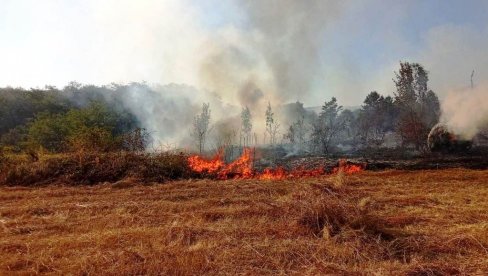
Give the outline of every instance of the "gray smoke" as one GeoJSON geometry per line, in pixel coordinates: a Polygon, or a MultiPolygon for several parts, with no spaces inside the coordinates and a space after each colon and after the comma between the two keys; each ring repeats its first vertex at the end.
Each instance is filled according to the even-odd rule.
{"type": "MultiPolygon", "coordinates": [[[[325,32],[329,21],[334,19],[338,13],[339,7],[337,1],[322,1],[318,0],[306,1],[285,0],[281,1],[237,0],[237,6],[244,12],[246,27],[237,29],[232,27],[224,29],[207,41],[203,60],[200,65],[200,74],[201,86],[216,93],[223,101],[232,103],[237,106],[248,106],[253,114],[255,132],[261,134],[264,130],[264,111],[269,100],[275,108],[287,102],[303,99],[308,92],[309,93],[314,82],[321,73],[321,60],[319,56],[320,47],[325,43],[325,32]]],[[[281,125],[286,128],[286,124],[281,125]]]]}
{"type": "Polygon", "coordinates": [[[261,100],[262,100],[264,96],[263,92],[259,89],[254,82],[250,81],[246,83],[239,89],[238,94],[238,98],[240,103],[244,106],[254,106],[258,105],[261,100]]]}
{"type": "Polygon", "coordinates": [[[324,35],[328,22],[335,17],[338,11],[338,2],[318,0],[307,1],[281,0],[266,1],[254,0],[244,0],[239,2],[247,13],[250,27],[261,34],[260,39],[254,42],[254,46],[263,57],[272,74],[274,85],[281,100],[291,100],[303,93],[309,93],[310,86],[320,72],[319,51],[321,45],[325,43],[324,35]]]}

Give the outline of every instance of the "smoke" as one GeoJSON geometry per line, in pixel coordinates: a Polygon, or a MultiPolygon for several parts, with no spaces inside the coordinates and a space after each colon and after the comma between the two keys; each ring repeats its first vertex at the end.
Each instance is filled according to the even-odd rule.
{"type": "Polygon", "coordinates": [[[254,29],[261,34],[261,39],[253,43],[257,50],[264,58],[273,78],[273,83],[281,99],[286,100],[294,99],[298,95],[309,92],[315,77],[321,72],[320,67],[319,49],[325,42],[324,34],[327,29],[327,23],[338,15],[338,1],[324,1],[320,0],[308,1],[281,0],[267,1],[254,0],[250,1],[242,0],[241,5],[247,13],[250,27],[254,29]]]}
{"type": "Polygon", "coordinates": [[[301,98],[310,92],[310,88],[321,71],[321,60],[319,56],[319,49],[325,42],[324,34],[329,21],[336,17],[338,10],[338,5],[336,1],[295,1],[291,0],[281,1],[261,1],[257,0],[245,1],[236,1],[239,7],[245,14],[246,29],[228,28],[222,31],[207,44],[208,51],[206,57],[201,65],[201,76],[202,85],[210,90],[215,91],[230,100],[235,99],[240,105],[261,104],[260,100],[272,100],[279,104],[284,102],[301,98]]]}
{"type": "Polygon", "coordinates": [[[255,122],[253,132],[264,133],[264,111],[269,101],[274,108],[287,102],[299,100],[305,98],[316,80],[320,75],[322,70],[321,66],[323,62],[319,56],[320,48],[325,42],[325,33],[328,23],[337,17],[339,6],[337,1],[299,1],[289,0],[281,1],[237,0],[236,5],[243,14],[245,27],[237,28],[233,26],[222,29],[215,35],[210,37],[204,45],[205,52],[200,67],[200,82],[202,87],[218,94],[220,98],[237,106],[246,106],[250,108],[255,122]]]}
{"type": "Polygon", "coordinates": [[[471,139],[480,131],[487,129],[488,117],[488,107],[485,102],[488,97],[488,84],[485,80],[488,76],[488,57],[485,50],[488,46],[488,28],[477,28],[470,25],[444,25],[432,28],[425,35],[426,46],[418,56],[418,60],[428,69],[432,87],[439,96],[442,110],[441,122],[447,125],[450,130],[466,139],[471,139]],[[475,88],[471,89],[471,72],[475,70],[473,80],[475,88]]]}
{"type": "MultiPolygon", "coordinates": [[[[126,95],[125,104],[154,135],[156,140],[187,140],[193,117],[205,102],[210,102],[213,124],[231,117],[238,117],[242,106],[248,106],[252,112],[255,132],[263,134],[265,106],[270,102],[284,131],[290,124],[289,116],[278,113],[278,107],[291,102],[302,101],[307,105],[318,106],[334,95],[342,105],[359,105],[369,91],[376,90],[383,94],[392,93],[394,86],[391,78],[401,59],[423,64],[430,73],[430,86],[439,95],[445,111],[443,119],[454,125],[461,125],[455,102],[459,95],[445,93],[454,87],[468,85],[471,71],[476,70],[475,81],[488,78],[488,29],[486,25],[487,5],[476,2],[440,3],[429,1],[382,1],[286,0],[234,0],[230,1],[158,0],[134,1],[128,0],[80,1],[75,4],[68,1],[7,0],[2,2],[4,9],[0,9],[0,32],[3,39],[0,45],[0,85],[29,86],[52,84],[61,87],[73,79],[82,83],[100,85],[113,82],[184,83],[188,87],[166,86],[147,94],[138,87],[126,95]]],[[[476,98],[479,92],[467,91],[476,98]]],[[[239,129],[238,120],[232,120],[233,124],[239,129]]],[[[468,136],[474,131],[465,128],[468,136]]]]}
{"type": "Polygon", "coordinates": [[[426,46],[416,58],[416,60],[424,65],[429,70],[429,74],[431,85],[435,92],[441,95],[448,95],[454,88],[470,86],[470,79],[472,71],[475,70],[474,79],[474,83],[478,84],[483,80],[488,78],[488,55],[485,54],[488,47],[488,28],[483,28],[479,29],[468,25],[445,25],[435,27],[429,30],[425,35],[425,40],[426,46]]]}
{"type": "Polygon", "coordinates": [[[263,92],[259,89],[254,82],[250,80],[246,83],[239,89],[238,94],[239,101],[242,105],[247,106],[256,106],[262,100],[264,96],[263,92]]]}
{"type": "Polygon", "coordinates": [[[129,111],[135,115],[141,123],[143,127],[147,129],[151,135],[156,147],[160,146],[160,144],[173,144],[178,147],[184,138],[188,136],[189,128],[193,120],[193,114],[196,114],[199,106],[188,97],[192,92],[195,93],[195,89],[185,86],[171,85],[159,87],[153,90],[146,86],[131,85],[121,99],[129,111]]]}
{"type": "Polygon", "coordinates": [[[466,139],[471,139],[480,131],[488,129],[488,106],[485,101],[488,97],[488,84],[485,83],[477,86],[473,89],[458,90],[450,92],[442,102],[442,111],[441,122],[447,125],[450,130],[466,139]]]}
{"type": "Polygon", "coordinates": [[[235,107],[225,104],[216,96],[197,89],[191,86],[179,84],[157,85],[148,85],[144,83],[132,83],[127,85],[95,86],[91,85],[78,88],[65,87],[63,94],[71,101],[80,107],[86,106],[93,100],[106,102],[117,110],[122,110],[135,116],[140,126],[149,132],[153,148],[168,147],[175,148],[180,147],[187,148],[193,148],[195,143],[190,135],[194,120],[194,116],[200,112],[204,102],[211,104],[211,114],[213,123],[224,117],[228,118],[235,107]]]}

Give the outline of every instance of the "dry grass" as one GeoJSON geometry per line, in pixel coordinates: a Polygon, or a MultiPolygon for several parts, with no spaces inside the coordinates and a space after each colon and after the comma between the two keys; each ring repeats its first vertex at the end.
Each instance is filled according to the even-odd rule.
{"type": "Polygon", "coordinates": [[[400,171],[366,172],[356,175],[333,176],[296,181],[260,181],[252,180],[230,181],[190,180],[156,184],[141,184],[132,179],[90,187],[47,186],[34,188],[20,187],[0,187],[0,274],[24,273],[85,274],[168,274],[178,275],[199,274],[386,274],[402,275],[487,274],[488,268],[488,171],[452,170],[404,172],[400,171]]]}
{"type": "Polygon", "coordinates": [[[41,155],[38,160],[31,160],[24,155],[11,155],[0,159],[0,185],[19,186],[28,186],[58,183],[74,185],[95,184],[108,181],[113,182],[122,180],[128,177],[141,179],[146,182],[156,181],[160,182],[190,177],[192,174],[187,165],[187,156],[182,153],[167,152],[155,153],[146,153],[122,152],[98,153],[74,153],[41,155]]]}

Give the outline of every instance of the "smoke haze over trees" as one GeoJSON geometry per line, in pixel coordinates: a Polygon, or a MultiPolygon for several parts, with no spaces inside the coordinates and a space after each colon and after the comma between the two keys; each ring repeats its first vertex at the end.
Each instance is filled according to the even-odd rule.
{"type": "MultiPolygon", "coordinates": [[[[439,116],[436,110],[437,102],[442,102],[442,119],[468,138],[474,136],[486,119],[484,106],[476,100],[458,99],[457,95],[471,84],[470,74],[475,68],[473,98],[482,99],[488,97],[483,80],[488,78],[488,60],[485,51],[488,47],[487,4],[481,1],[382,1],[355,2],[320,0],[305,1],[244,1],[148,0],[138,4],[128,0],[85,1],[81,2],[19,0],[4,2],[0,14],[0,22],[3,42],[0,46],[0,86],[31,87],[53,94],[34,107],[12,107],[20,117],[14,118],[2,109],[2,132],[13,129],[10,136],[20,135],[21,129],[14,126],[27,124],[26,118],[33,118],[42,104],[60,109],[52,113],[66,113],[71,107],[62,103],[68,99],[78,108],[87,105],[82,96],[70,95],[71,91],[84,95],[96,93],[111,106],[120,106],[137,118],[139,125],[150,133],[153,146],[192,147],[195,141],[189,136],[195,116],[203,103],[209,103],[215,130],[205,145],[209,149],[215,147],[218,133],[236,133],[238,140],[241,132],[239,123],[241,107],[247,107],[253,116],[252,140],[262,141],[266,128],[265,109],[271,101],[275,120],[281,124],[277,144],[285,136],[297,151],[307,149],[316,115],[293,116],[286,110],[289,103],[301,102],[306,107],[315,107],[334,96],[342,106],[359,106],[371,90],[379,91],[384,98],[393,97],[402,124],[394,133],[401,133],[405,146],[422,147],[420,138],[439,116]],[[398,70],[398,62],[402,59],[418,61],[430,71],[427,79],[422,69],[412,64],[412,86],[418,98],[414,107],[408,97],[400,101],[395,97],[396,85],[391,79],[391,73],[398,70]],[[62,88],[62,97],[39,87],[48,83],[61,87],[74,78],[85,85],[62,88]],[[467,118],[465,110],[480,110],[472,121],[467,118]],[[463,102],[461,112],[455,107],[454,100],[463,102]],[[104,86],[112,81],[121,85],[104,86]]],[[[348,124],[337,138],[351,146],[391,141],[390,128],[378,126],[389,123],[376,120],[373,126],[362,123],[362,134],[358,135],[358,112],[343,114],[348,124]]],[[[369,118],[381,112],[368,110],[369,118]]],[[[29,94],[29,88],[20,93],[29,94]]]]}
{"type": "MultiPolygon", "coordinates": [[[[236,106],[226,103],[216,95],[208,92],[206,97],[200,98],[192,96],[197,90],[188,86],[179,85],[151,86],[144,83],[134,83],[126,85],[113,84],[105,86],[83,85],[73,82],[62,89],[47,86],[43,89],[0,88],[0,144],[14,151],[42,150],[52,152],[91,150],[103,151],[120,150],[152,150],[164,147],[179,148],[201,152],[223,150],[226,160],[230,160],[243,147],[272,145],[281,147],[291,154],[325,154],[369,148],[394,147],[423,151],[427,148],[426,138],[431,128],[440,121],[440,103],[436,93],[429,88],[429,72],[419,63],[400,62],[399,70],[395,72],[393,81],[397,87],[393,97],[382,95],[375,91],[369,93],[359,109],[344,109],[334,97],[326,101],[318,113],[308,109],[300,102],[279,105],[273,108],[270,101],[258,112],[260,106],[236,106]]],[[[443,115],[441,122],[448,123],[448,127],[467,126],[458,133],[472,136],[482,130],[482,125],[486,123],[486,108],[478,106],[479,112],[468,125],[464,117],[443,115]]],[[[460,113],[481,101],[483,93],[480,89],[475,89],[461,100],[460,113]]],[[[252,103],[269,95],[250,84],[246,89],[253,92],[247,102],[252,103]]],[[[445,114],[455,114],[457,110],[450,106],[452,98],[443,107],[445,114]]]]}

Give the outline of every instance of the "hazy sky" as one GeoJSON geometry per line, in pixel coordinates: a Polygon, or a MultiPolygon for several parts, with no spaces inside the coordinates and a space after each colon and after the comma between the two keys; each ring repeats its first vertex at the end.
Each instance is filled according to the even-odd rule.
{"type": "MultiPolygon", "coordinates": [[[[252,62],[242,67],[265,80],[270,78],[267,73],[274,65],[271,61],[276,53],[286,56],[288,40],[280,40],[280,36],[272,36],[276,41],[263,40],[275,28],[267,29],[250,21],[264,21],[258,16],[296,16],[288,10],[286,14],[280,14],[291,1],[263,0],[256,8],[269,9],[265,12],[251,13],[243,6],[246,1],[188,0],[41,0],[0,0],[0,86],[42,87],[47,84],[61,87],[74,80],[82,83],[101,84],[117,82],[146,81],[150,83],[185,83],[199,88],[218,89],[222,86],[207,87],[208,82],[202,81],[202,64],[210,46],[230,41],[248,55],[252,62]],[[256,43],[264,41],[265,51],[254,50],[256,43]],[[284,48],[277,53],[270,48],[284,48]]],[[[317,105],[333,95],[346,105],[359,105],[368,92],[374,90],[387,94],[394,90],[392,78],[400,60],[422,63],[431,73],[431,86],[441,97],[450,90],[468,86],[471,72],[475,68],[475,82],[488,78],[488,1],[435,0],[387,1],[323,1],[323,26],[310,32],[316,36],[318,51],[314,65],[307,73],[314,76],[304,80],[310,83],[305,94],[301,90],[292,95],[287,95],[286,100],[302,100],[308,105],[317,105]]],[[[305,66],[296,61],[301,49],[293,49],[295,57],[288,66],[305,66]]],[[[234,89],[231,85],[221,89],[234,89]]],[[[295,74],[301,70],[291,69],[295,74]]],[[[274,89],[280,93],[278,84],[274,89]]],[[[293,23],[285,28],[294,28],[293,23]]],[[[266,85],[261,89],[266,93],[266,85]]]]}

